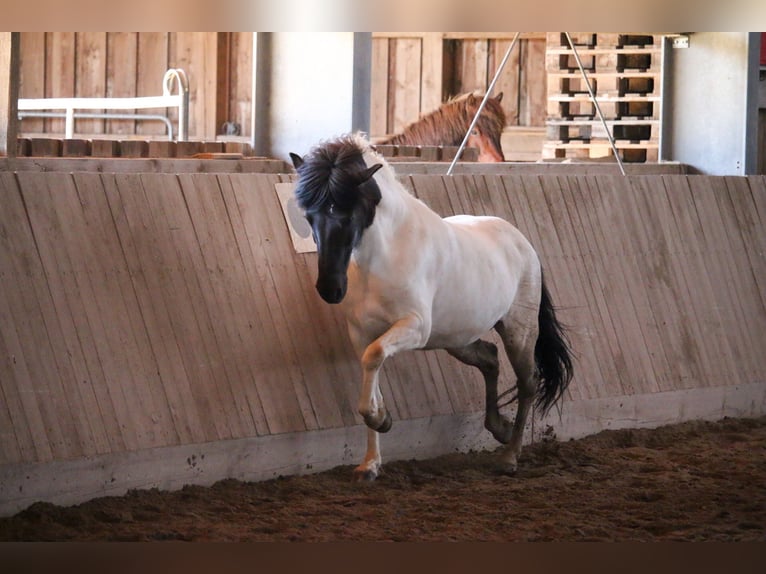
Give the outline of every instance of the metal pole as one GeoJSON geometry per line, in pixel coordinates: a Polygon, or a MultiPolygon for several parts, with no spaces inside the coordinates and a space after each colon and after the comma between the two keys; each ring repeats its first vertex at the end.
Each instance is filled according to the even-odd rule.
{"type": "Polygon", "coordinates": [[[451,175],[455,165],[460,157],[484,107],[499,77],[501,72],[505,65],[517,42],[521,32],[516,32],[514,37],[499,66],[492,81],[491,82],[477,111],[460,146],[447,171],[447,175],[451,175]]]}
{"type": "Polygon", "coordinates": [[[587,87],[589,94],[598,114],[600,120],[607,134],[608,139],[622,175],[626,175],[623,164],[615,145],[614,140],[605,120],[599,104],[592,89],[591,85],[580,59],[578,52],[573,43],[569,33],[565,32],[567,40],[572,50],[579,68],[587,87]]]}

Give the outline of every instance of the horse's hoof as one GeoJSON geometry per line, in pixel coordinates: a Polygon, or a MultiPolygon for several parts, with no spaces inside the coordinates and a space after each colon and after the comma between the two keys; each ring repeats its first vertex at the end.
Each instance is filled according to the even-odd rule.
{"type": "Polygon", "coordinates": [[[392,423],[393,423],[391,415],[389,411],[386,411],[386,415],[383,421],[375,430],[380,433],[387,433],[392,427],[392,423]]]}
{"type": "Polygon", "coordinates": [[[362,468],[356,468],[353,473],[353,480],[356,482],[372,482],[376,480],[378,473],[372,469],[362,468]]]}

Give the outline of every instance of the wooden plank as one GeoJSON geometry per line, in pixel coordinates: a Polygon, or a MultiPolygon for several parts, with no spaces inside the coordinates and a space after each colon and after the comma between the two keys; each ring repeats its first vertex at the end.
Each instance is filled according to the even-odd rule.
{"type": "Polygon", "coordinates": [[[620,237],[627,265],[623,267],[629,290],[641,322],[644,341],[655,367],[656,383],[661,391],[674,389],[678,382],[678,358],[677,337],[672,334],[673,326],[669,328],[667,324],[669,319],[663,314],[661,300],[662,289],[657,286],[657,273],[665,272],[664,262],[658,259],[650,222],[645,221],[645,215],[640,215],[643,200],[633,188],[630,180],[614,179],[614,183],[618,190],[619,200],[623,205],[619,212],[619,219],[615,219],[615,225],[623,230],[620,237]]]}
{"type": "Polygon", "coordinates": [[[729,334],[728,315],[723,313],[716,291],[713,286],[717,273],[710,268],[709,253],[705,248],[703,230],[705,223],[700,220],[695,206],[689,178],[683,177],[663,177],[662,182],[666,191],[669,213],[673,218],[673,226],[677,232],[683,266],[681,272],[685,274],[687,286],[687,296],[690,297],[696,313],[698,326],[701,333],[698,341],[704,348],[709,358],[707,369],[708,373],[709,385],[716,385],[727,379],[740,368],[732,349],[732,339],[729,334]]]}
{"type": "Polygon", "coordinates": [[[739,367],[752,381],[758,376],[762,363],[759,353],[763,346],[764,323],[758,319],[763,317],[763,307],[757,283],[753,279],[753,269],[751,261],[746,252],[736,216],[731,205],[729,192],[724,178],[705,177],[703,181],[694,180],[694,184],[702,183],[704,192],[694,194],[696,207],[709,215],[709,221],[705,228],[706,234],[713,243],[709,243],[710,249],[720,253],[723,261],[727,265],[724,269],[729,276],[721,275],[721,297],[728,290],[733,291],[727,296],[735,307],[734,311],[739,325],[738,332],[743,349],[744,358],[739,367]],[[705,184],[709,184],[710,188],[708,192],[705,184]]]}
{"type": "Polygon", "coordinates": [[[190,435],[178,432],[171,407],[159,376],[158,357],[154,355],[129,274],[127,262],[119,241],[101,177],[97,174],[77,173],[72,175],[74,187],[55,194],[55,204],[59,213],[70,214],[64,235],[73,263],[82,270],[78,273],[78,285],[83,296],[85,312],[100,351],[109,353],[107,373],[107,386],[113,402],[125,401],[128,410],[118,422],[102,417],[109,435],[120,431],[111,426],[117,422],[137,429],[139,447],[146,448],[179,443],[180,438],[188,439],[190,435]]]}
{"type": "MultiPolygon", "coordinates": [[[[50,363],[42,359],[50,354],[50,346],[46,336],[43,315],[35,295],[36,287],[45,283],[42,265],[36,252],[30,249],[34,242],[22,198],[13,174],[0,171],[0,189],[3,199],[3,208],[0,212],[0,268],[5,279],[0,294],[0,340],[7,353],[0,385],[13,429],[4,429],[7,434],[12,432],[19,459],[27,462],[52,460],[61,450],[50,442],[61,442],[61,429],[51,413],[52,402],[46,391],[50,363]]],[[[5,456],[16,456],[15,452],[9,448],[5,456]]],[[[16,462],[11,458],[6,462],[16,462]]]]}
{"type": "MultiPolygon", "coordinates": [[[[506,116],[506,125],[515,126],[519,125],[520,76],[521,72],[520,66],[521,48],[520,43],[517,43],[506,62],[505,66],[498,79],[493,92],[493,96],[503,93],[501,104],[506,116]]],[[[499,39],[490,41],[488,60],[489,69],[492,74],[496,73],[505,55],[511,44],[511,40],[499,39]]]]}
{"type": "MultiPolygon", "coordinates": [[[[136,62],[137,77],[136,82],[136,96],[155,96],[162,92],[162,79],[166,70],[169,66],[169,32],[139,32],[136,62]]],[[[162,135],[165,131],[165,125],[159,122],[136,122],[135,134],[148,135],[162,135]]],[[[167,113],[173,124],[177,124],[177,108],[170,108],[167,113]]],[[[143,113],[165,113],[165,109],[146,109],[143,113]]],[[[192,134],[193,124],[190,117],[190,135],[192,134]]]]}
{"type": "MultiPolygon", "coordinates": [[[[185,303],[181,293],[174,290],[169,277],[172,262],[163,260],[163,249],[145,195],[145,191],[138,177],[105,173],[102,177],[102,183],[121,252],[127,266],[126,272],[138,306],[152,350],[157,360],[158,373],[173,416],[179,439],[189,443],[201,443],[213,440],[219,435],[210,412],[209,398],[197,377],[199,370],[184,352],[187,348],[180,339],[195,331],[183,330],[184,323],[175,319],[173,311],[177,305],[185,303]],[[189,359],[193,364],[188,372],[184,359],[189,359]]],[[[182,312],[182,320],[189,316],[182,312]]]]}
{"type": "Polygon", "coordinates": [[[243,344],[242,337],[252,330],[251,318],[244,312],[249,298],[243,289],[246,282],[232,235],[227,211],[216,176],[201,174],[181,174],[179,179],[201,257],[198,268],[198,275],[201,289],[207,294],[206,305],[216,310],[213,327],[220,351],[221,360],[228,377],[219,380],[218,385],[228,384],[231,397],[242,422],[242,433],[236,436],[250,436],[268,433],[267,417],[256,388],[257,383],[248,361],[242,361],[259,343],[251,340],[248,345],[243,344]]]}
{"type": "Polygon", "coordinates": [[[460,42],[458,52],[457,73],[459,89],[460,93],[477,91],[484,93],[489,83],[488,76],[492,75],[488,70],[488,41],[485,39],[465,39],[460,42]]]}
{"type": "MultiPolygon", "coordinates": [[[[64,235],[66,226],[77,223],[63,222],[64,215],[59,213],[50,186],[55,184],[59,191],[56,196],[66,194],[71,186],[71,178],[30,172],[18,175],[19,184],[34,238],[34,244],[42,264],[45,281],[36,283],[32,296],[40,310],[44,328],[35,343],[40,345],[39,370],[34,377],[36,385],[41,385],[48,394],[44,401],[50,401],[51,409],[46,425],[60,428],[61,437],[50,437],[55,457],[73,457],[96,453],[96,435],[104,436],[103,429],[92,427],[82,403],[83,395],[91,395],[92,391],[86,382],[92,380],[83,358],[82,340],[90,336],[90,327],[78,281],[80,277],[78,267],[73,265],[64,235]]],[[[129,441],[129,430],[123,434],[126,445],[135,444],[129,441]]],[[[102,446],[105,441],[100,439],[97,443],[102,446]]]]}
{"type": "Polygon", "coordinates": [[[627,395],[634,393],[635,381],[646,381],[654,378],[651,362],[643,351],[644,343],[632,302],[625,299],[627,294],[620,266],[621,255],[602,235],[604,229],[609,229],[611,222],[600,220],[597,207],[600,197],[595,180],[591,177],[584,178],[578,177],[576,186],[572,184],[565,195],[571,214],[580,220],[573,220],[573,224],[578,231],[575,236],[580,245],[585,270],[590,279],[592,303],[591,312],[597,334],[596,350],[609,353],[609,359],[600,359],[608,362],[604,367],[607,371],[606,378],[600,383],[613,394],[615,387],[627,395]]]}
{"type": "Polygon", "coordinates": [[[667,200],[666,191],[660,182],[646,178],[632,179],[632,188],[636,203],[636,218],[642,221],[647,237],[647,263],[643,266],[647,270],[646,283],[651,291],[652,303],[662,320],[660,332],[665,338],[664,347],[670,363],[672,390],[708,385],[710,379],[706,374],[710,369],[698,342],[702,336],[691,301],[693,297],[684,281],[685,260],[675,256],[682,245],[676,234],[676,224],[667,200]]]}
{"type": "MultiPolygon", "coordinates": [[[[175,32],[175,49],[174,56],[171,60],[172,67],[178,67],[184,69],[189,81],[189,137],[214,141],[217,134],[216,117],[216,105],[215,101],[217,77],[217,34],[213,32],[175,32]]],[[[161,83],[162,73],[156,80],[161,83]]]]}
{"type": "Polygon", "coordinates": [[[300,365],[303,376],[269,398],[263,399],[293,403],[283,411],[289,418],[288,424],[293,428],[323,428],[347,424],[354,419],[358,389],[358,376],[352,377],[347,366],[353,360],[349,353],[350,347],[346,334],[329,316],[330,311],[309,286],[315,284],[305,260],[316,261],[310,254],[299,257],[294,253],[286,224],[283,219],[274,186],[278,179],[272,175],[254,178],[232,175],[231,180],[251,251],[256,254],[257,271],[267,295],[268,306],[274,315],[273,321],[282,344],[289,341],[290,359],[300,365]]]}
{"type": "Polygon", "coordinates": [[[20,36],[18,32],[0,32],[0,155],[16,156],[17,152],[17,145],[18,123],[17,115],[20,74],[20,36]]]}
{"type": "MultiPolygon", "coordinates": [[[[75,97],[105,97],[107,80],[107,32],[77,32],[75,38],[76,48],[75,89],[75,97]]],[[[104,119],[78,119],[76,123],[76,132],[83,134],[99,134],[104,133],[105,123],[104,119]]],[[[105,110],[92,110],[94,114],[105,110]]],[[[120,70],[120,74],[125,74],[127,70],[120,70]]]]}
{"type": "MultiPolygon", "coordinates": [[[[138,32],[108,32],[107,37],[107,64],[106,97],[137,97],[137,88],[138,64],[137,60],[138,52],[138,32]]],[[[133,135],[136,131],[136,122],[132,120],[110,120],[106,121],[106,132],[110,134],[123,135],[133,135]]],[[[161,91],[155,91],[150,95],[159,95],[161,91]]]]}
{"type": "Polygon", "coordinates": [[[231,32],[231,38],[232,42],[231,47],[232,53],[231,88],[230,92],[231,100],[229,106],[230,115],[228,120],[240,126],[240,136],[251,137],[252,94],[253,52],[253,32],[231,32]]]}
{"type": "Polygon", "coordinates": [[[444,50],[442,34],[430,32],[423,34],[422,43],[422,57],[421,88],[420,92],[421,98],[420,109],[422,114],[438,109],[444,99],[442,91],[443,73],[443,56],[444,50]]]}
{"type": "Polygon", "coordinates": [[[399,133],[408,125],[418,119],[423,110],[420,109],[421,45],[419,40],[397,39],[391,51],[390,60],[393,70],[393,101],[389,99],[389,106],[393,108],[393,117],[389,129],[394,133],[399,133]]]}
{"type": "MultiPolygon", "coordinates": [[[[45,96],[46,32],[22,32],[20,36],[20,47],[19,51],[20,65],[19,98],[41,98],[45,96]]],[[[43,118],[28,118],[20,122],[19,132],[34,133],[43,133],[43,118]]]]}
{"type": "Polygon", "coordinates": [[[520,125],[531,126],[544,126],[547,118],[547,101],[546,103],[548,77],[545,70],[545,41],[530,38],[522,44],[522,55],[520,64],[519,101],[520,99],[519,120],[520,125]]]}
{"type": "MultiPolygon", "coordinates": [[[[52,32],[46,34],[46,79],[44,96],[48,98],[57,97],[75,97],[75,32],[52,32]]],[[[63,119],[45,119],[45,133],[63,134],[65,130],[65,123],[63,119]]]]}
{"type": "MultiPolygon", "coordinates": [[[[288,334],[285,315],[279,304],[277,294],[269,277],[264,259],[258,249],[254,250],[248,233],[262,228],[248,227],[247,210],[241,207],[241,194],[246,192],[234,186],[230,177],[218,176],[231,228],[232,238],[236,245],[245,278],[242,279],[241,287],[247,290],[241,295],[243,308],[240,312],[248,324],[248,331],[242,334],[246,344],[251,347],[252,358],[248,360],[253,381],[252,388],[262,405],[270,435],[295,426],[294,419],[296,411],[302,412],[302,424],[311,429],[318,428],[317,419],[313,414],[310,400],[304,386],[299,383],[305,380],[296,346],[296,341],[288,334]],[[293,396],[288,392],[288,388],[296,389],[293,396]],[[289,388],[285,380],[292,382],[289,388]]],[[[263,240],[259,237],[251,240],[259,245],[263,240]]]]}
{"type": "Polygon", "coordinates": [[[751,352],[761,346],[751,340],[745,326],[747,321],[743,307],[745,284],[738,270],[740,258],[732,252],[716,198],[717,193],[727,193],[725,189],[721,190],[713,177],[701,177],[690,181],[694,208],[699,217],[701,233],[699,239],[705,254],[705,262],[714,292],[714,296],[725,320],[726,330],[729,334],[736,372],[752,372],[753,366],[751,352]]]}
{"type": "Polygon", "coordinates": [[[370,103],[370,138],[378,138],[389,134],[388,121],[389,63],[389,39],[372,38],[371,74],[370,103]]]}
{"type": "Polygon", "coordinates": [[[211,414],[220,439],[227,439],[243,435],[248,425],[242,418],[233,400],[230,384],[231,373],[221,354],[222,345],[218,331],[219,324],[212,314],[215,310],[214,305],[209,305],[209,296],[204,286],[206,270],[201,260],[200,247],[178,178],[162,174],[142,174],[140,178],[141,184],[146,191],[146,203],[155,222],[155,231],[158,235],[158,243],[169,268],[166,272],[169,277],[175,302],[171,310],[174,321],[183,326],[183,337],[179,341],[183,349],[187,371],[191,377],[194,372],[199,391],[210,396],[211,414]]]}

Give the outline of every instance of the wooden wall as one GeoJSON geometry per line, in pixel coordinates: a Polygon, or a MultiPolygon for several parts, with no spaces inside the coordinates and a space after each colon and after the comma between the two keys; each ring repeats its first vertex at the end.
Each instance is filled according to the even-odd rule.
{"type": "MultiPolygon", "coordinates": [[[[397,133],[424,114],[434,110],[449,97],[462,93],[476,90],[485,91],[492,79],[513,38],[514,33],[491,34],[483,33],[395,33],[374,32],[373,37],[373,49],[370,136],[377,137],[397,133]]],[[[546,33],[524,33],[511,55],[495,87],[494,93],[504,92],[503,103],[509,126],[544,126],[546,117],[547,80],[545,61],[546,33]]]]}
{"type": "MultiPolygon", "coordinates": [[[[322,303],[313,289],[316,254],[295,254],[273,185],[291,176],[271,174],[20,172],[0,172],[0,397],[0,472],[21,464],[71,460],[164,447],[342,428],[360,423],[355,410],[360,376],[337,308],[322,303]]],[[[493,213],[514,221],[539,249],[562,321],[570,325],[577,356],[575,378],[564,405],[597,399],[762,383],[766,380],[762,343],[766,325],[766,177],[481,175],[404,176],[406,184],[439,213],[493,213]]],[[[385,365],[382,390],[396,421],[481,411],[483,386],[477,374],[440,352],[402,354],[385,365]]]]}
{"type": "MultiPolygon", "coordinates": [[[[162,95],[162,77],[168,68],[177,67],[186,70],[190,83],[190,139],[214,140],[224,122],[231,121],[241,125],[241,135],[249,135],[252,67],[252,33],[173,32],[21,32],[21,47],[20,98],[62,97],[125,97],[162,95]]],[[[77,132],[88,135],[105,133],[146,137],[160,136],[166,132],[163,123],[120,120],[77,120],[77,132]]],[[[63,119],[24,119],[20,130],[25,133],[63,133],[63,119]]],[[[170,116],[175,123],[176,110],[172,110],[170,116]]]]}

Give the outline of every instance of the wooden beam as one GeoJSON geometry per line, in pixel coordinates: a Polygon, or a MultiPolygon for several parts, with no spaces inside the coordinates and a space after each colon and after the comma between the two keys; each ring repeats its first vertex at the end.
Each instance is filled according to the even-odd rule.
{"type": "Polygon", "coordinates": [[[18,126],[17,109],[18,101],[20,68],[19,59],[20,33],[16,32],[0,32],[0,155],[6,155],[13,158],[16,154],[18,126]]]}

